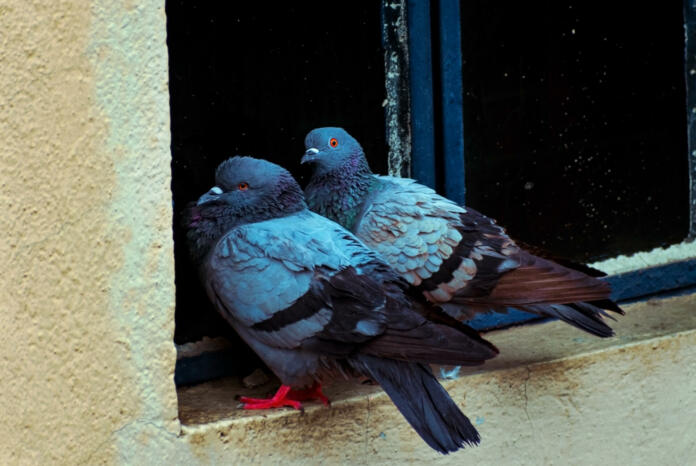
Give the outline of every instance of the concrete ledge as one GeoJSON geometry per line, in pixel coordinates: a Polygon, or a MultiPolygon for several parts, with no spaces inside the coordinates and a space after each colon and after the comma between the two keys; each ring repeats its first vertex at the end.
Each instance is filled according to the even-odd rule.
{"type": "Polygon", "coordinates": [[[260,414],[237,409],[236,394],[265,394],[277,388],[272,383],[255,390],[243,389],[237,379],[225,379],[178,390],[179,414],[182,425],[182,438],[205,463],[246,463],[325,464],[329,463],[380,464],[429,461],[444,464],[690,464],[696,453],[696,296],[687,296],[630,305],[625,316],[615,323],[617,338],[596,339],[559,322],[533,325],[489,333],[487,337],[501,349],[501,356],[485,366],[467,372],[457,379],[442,382],[481,432],[482,445],[445,456],[436,454],[421,441],[378,387],[341,384],[326,389],[333,402],[331,409],[309,404],[304,414],[284,409],[260,414]]]}

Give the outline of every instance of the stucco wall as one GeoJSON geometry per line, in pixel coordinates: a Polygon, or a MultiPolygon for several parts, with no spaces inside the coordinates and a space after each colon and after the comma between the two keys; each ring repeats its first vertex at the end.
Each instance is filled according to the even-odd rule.
{"type": "Polygon", "coordinates": [[[51,1],[3,0],[0,4],[0,180],[1,227],[0,325],[0,413],[0,464],[113,463],[137,440],[145,442],[147,429],[175,437],[179,430],[172,377],[175,355],[172,342],[174,293],[171,221],[169,122],[164,1],[51,1]]]}

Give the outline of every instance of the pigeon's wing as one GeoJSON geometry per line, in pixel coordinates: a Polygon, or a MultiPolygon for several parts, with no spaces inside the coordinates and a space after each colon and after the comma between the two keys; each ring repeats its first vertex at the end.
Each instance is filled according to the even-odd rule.
{"type": "Polygon", "coordinates": [[[380,252],[395,270],[424,294],[428,300],[441,306],[447,312],[458,319],[470,319],[480,312],[505,311],[508,306],[515,307],[544,315],[558,317],[593,333],[605,336],[611,334],[610,329],[601,322],[602,308],[622,312],[609,298],[610,290],[609,284],[584,273],[524,251],[491,219],[473,209],[462,207],[438,195],[430,189],[409,180],[380,176],[382,188],[374,193],[365,207],[355,233],[370,247],[380,252]],[[567,303],[572,306],[550,306],[567,303]]]}
{"type": "Polygon", "coordinates": [[[582,267],[570,268],[528,252],[516,245],[494,221],[472,209],[468,208],[460,218],[462,224],[458,228],[462,235],[462,240],[456,247],[453,255],[436,276],[424,281],[421,285],[425,297],[438,304],[453,317],[464,320],[470,319],[478,313],[491,311],[504,312],[511,307],[546,316],[554,317],[595,335],[605,337],[613,335],[612,329],[603,321],[603,317],[610,317],[603,309],[624,313],[621,309],[609,299],[611,291],[609,283],[586,274],[582,267]]]}
{"type": "MultiPolygon", "coordinates": [[[[269,346],[280,348],[299,348],[315,338],[321,337],[349,343],[363,341],[381,333],[386,319],[384,309],[384,293],[380,291],[378,284],[360,272],[360,260],[369,261],[373,255],[356,240],[353,249],[343,245],[344,237],[325,227],[330,221],[308,213],[302,216],[292,216],[241,226],[230,231],[219,241],[207,262],[205,272],[208,292],[221,313],[236,327],[242,326],[250,331],[245,333],[269,346]]],[[[341,230],[342,234],[350,236],[348,232],[341,230]]]]}
{"type": "Polygon", "coordinates": [[[407,179],[380,177],[382,189],[376,191],[366,206],[355,233],[370,247],[378,251],[397,272],[411,284],[422,290],[432,302],[446,302],[465,288],[475,294],[482,294],[491,289],[497,279],[502,273],[516,268],[519,264],[515,257],[519,250],[505,232],[490,219],[476,212],[460,206],[440,196],[431,189],[407,179]]]}
{"type": "Polygon", "coordinates": [[[606,273],[602,271],[585,264],[574,261],[554,253],[540,246],[522,241],[516,238],[514,241],[523,250],[533,255],[555,262],[568,268],[582,272],[593,277],[607,277],[606,273]]]}
{"type": "Polygon", "coordinates": [[[356,233],[368,246],[381,253],[390,265],[410,283],[420,289],[431,302],[446,303],[452,300],[507,305],[547,302],[570,302],[608,298],[608,284],[584,273],[531,254],[518,247],[495,221],[472,209],[459,206],[437,194],[431,189],[407,179],[379,177],[385,187],[375,193],[362,214],[356,233]]]}
{"type": "Polygon", "coordinates": [[[411,180],[388,177],[379,177],[380,188],[375,190],[356,224],[355,233],[369,247],[379,252],[396,271],[412,285],[417,286],[437,272],[445,261],[451,256],[455,247],[462,239],[460,233],[454,228],[463,209],[450,201],[439,196],[432,190],[411,180]]]}
{"type": "Polygon", "coordinates": [[[455,302],[484,305],[489,304],[496,307],[514,306],[518,307],[530,304],[553,303],[570,303],[608,299],[610,292],[609,284],[585,273],[584,267],[571,268],[533,254],[521,248],[508,237],[504,230],[491,219],[469,207],[461,216],[459,224],[454,227],[463,235],[448,262],[430,279],[422,281],[421,287],[428,298],[435,302],[455,302]],[[465,280],[456,280],[458,275],[465,275],[465,280]]]}

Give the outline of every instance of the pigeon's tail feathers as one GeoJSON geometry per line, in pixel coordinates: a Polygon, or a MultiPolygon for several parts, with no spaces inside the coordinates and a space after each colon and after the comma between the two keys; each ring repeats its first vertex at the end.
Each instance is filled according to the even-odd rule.
{"type": "Polygon", "coordinates": [[[557,318],[567,323],[596,336],[604,338],[614,336],[614,330],[603,321],[603,316],[615,320],[611,315],[607,314],[604,310],[592,304],[585,302],[578,302],[567,304],[543,304],[520,306],[520,309],[543,315],[557,318]]]}
{"type": "Polygon", "coordinates": [[[600,337],[614,336],[613,330],[604,322],[603,317],[614,319],[607,311],[624,314],[623,310],[610,299],[611,288],[609,283],[578,270],[574,270],[543,258],[522,251],[520,255],[520,266],[502,276],[488,296],[457,296],[449,303],[442,305],[443,310],[454,317],[467,319],[479,312],[502,311],[509,307],[560,319],[578,328],[600,337]]]}
{"type": "Polygon", "coordinates": [[[477,445],[480,441],[479,434],[469,420],[461,411],[435,377],[427,366],[417,363],[378,358],[360,353],[350,360],[355,369],[379,383],[408,422],[430,447],[443,454],[455,451],[465,446],[477,445]]]}
{"type": "MultiPolygon", "coordinates": [[[[511,307],[546,317],[556,318],[587,332],[599,337],[609,337],[614,336],[614,332],[604,319],[616,320],[607,310],[623,315],[624,311],[615,303],[609,299],[601,300],[560,304],[548,303],[513,305],[511,307]]],[[[477,314],[493,312],[506,313],[509,306],[493,305],[459,304],[445,303],[440,306],[444,312],[450,316],[465,321],[473,319],[477,314]]]]}
{"type": "Polygon", "coordinates": [[[577,270],[571,269],[537,256],[522,252],[520,256],[520,266],[513,270],[502,275],[488,297],[479,298],[479,302],[484,301],[512,306],[525,304],[552,303],[567,303],[604,300],[609,298],[611,291],[609,283],[577,270]]]}
{"type": "Polygon", "coordinates": [[[567,268],[581,272],[592,277],[604,277],[608,275],[606,273],[591,266],[571,260],[561,256],[558,256],[538,246],[529,244],[516,238],[513,240],[519,247],[528,253],[557,263],[567,268]]]}

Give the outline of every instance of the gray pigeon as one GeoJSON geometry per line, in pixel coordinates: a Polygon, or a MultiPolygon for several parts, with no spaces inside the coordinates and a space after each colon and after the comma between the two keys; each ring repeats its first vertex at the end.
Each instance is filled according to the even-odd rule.
{"type": "Polygon", "coordinates": [[[427,319],[428,310],[407,298],[403,291],[409,287],[381,258],[339,225],[308,210],[300,187],[286,170],[269,162],[248,157],[234,157],[220,164],[216,172],[216,185],[184,213],[188,243],[209,297],[224,318],[279,378],[283,384],[273,398],[267,399],[242,398],[246,409],[263,409],[284,406],[300,409],[302,401],[309,399],[328,401],[321,391],[321,384],[338,376],[367,377],[380,384],[407,420],[428,445],[442,453],[454,451],[465,445],[479,443],[478,433],[432,374],[427,363],[477,365],[497,354],[497,349],[468,327],[454,320],[434,322],[427,319]]]}
{"type": "Polygon", "coordinates": [[[312,130],[305,138],[305,153],[301,162],[315,165],[314,174],[304,192],[310,209],[339,223],[352,232],[368,246],[379,253],[416,290],[451,316],[460,320],[469,320],[478,313],[491,311],[504,312],[509,307],[559,319],[597,336],[604,337],[613,336],[613,330],[604,322],[603,317],[611,317],[604,309],[623,314],[622,310],[609,299],[610,288],[609,284],[583,272],[535,255],[515,244],[493,220],[470,208],[461,206],[437,194],[433,190],[410,179],[374,175],[369,168],[360,144],[343,129],[329,127],[312,130]]]}

